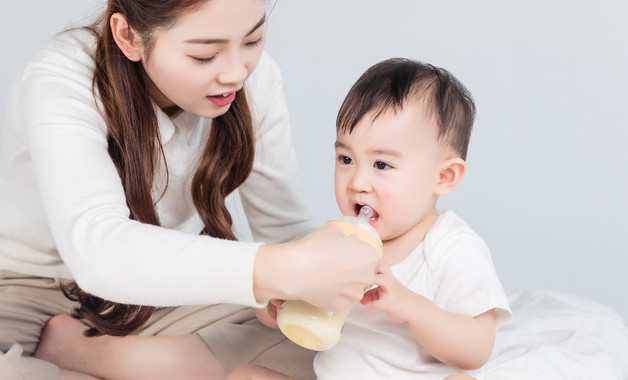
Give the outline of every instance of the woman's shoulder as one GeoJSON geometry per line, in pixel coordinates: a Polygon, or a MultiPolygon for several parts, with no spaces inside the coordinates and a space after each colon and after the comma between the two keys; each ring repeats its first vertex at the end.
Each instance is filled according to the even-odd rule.
{"type": "Polygon", "coordinates": [[[14,123],[16,128],[25,125],[64,124],[72,123],[77,125],[89,119],[89,124],[93,125],[95,120],[100,120],[101,116],[97,108],[93,91],[94,56],[94,49],[97,39],[95,34],[86,29],[72,29],[57,34],[39,49],[14,80],[12,89],[7,99],[7,104],[16,110],[14,123]]]}
{"type": "Polygon", "coordinates": [[[269,53],[265,51],[263,51],[258,64],[256,68],[248,79],[247,84],[250,91],[254,93],[263,92],[268,93],[269,90],[276,89],[280,89],[283,85],[283,79],[279,65],[269,53]]]}
{"type": "Polygon", "coordinates": [[[77,28],[63,31],[54,36],[40,49],[35,54],[32,58],[25,66],[23,72],[25,76],[32,74],[47,74],[86,79],[91,84],[94,68],[94,55],[97,38],[96,33],[86,28],[77,28]]]}
{"type": "Polygon", "coordinates": [[[58,33],[52,37],[48,44],[51,47],[57,47],[54,50],[66,52],[82,52],[93,57],[93,55],[98,37],[97,32],[91,28],[87,27],[80,27],[76,28],[67,29],[58,33]]]}
{"type": "Polygon", "coordinates": [[[250,106],[255,120],[263,125],[267,125],[278,118],[283,118],[286,113],[283,95],[283,78],[279,67],[276,61],[272,58],[270,54],[264,51],[256,68],[246,82],[246,91],[250,106]]]}

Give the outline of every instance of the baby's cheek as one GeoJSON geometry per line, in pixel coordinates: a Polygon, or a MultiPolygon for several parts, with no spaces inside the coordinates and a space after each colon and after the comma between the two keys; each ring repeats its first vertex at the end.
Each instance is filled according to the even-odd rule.
{"type": "Polygon", "coordinates": [[[397,192],[391,189],[387,189],[382,191],[381,190],[379,196],[380,200],[379,205],[380,209],[383,207],[387,213],[401,211],[402,208],[405,202],[404,197],[400,197],[398,190],[397,192]]]}

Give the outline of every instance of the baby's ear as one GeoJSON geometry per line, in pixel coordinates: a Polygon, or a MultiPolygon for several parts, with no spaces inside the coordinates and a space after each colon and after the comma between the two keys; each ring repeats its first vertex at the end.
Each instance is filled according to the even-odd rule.
{"type": "Polygon", "coordinates": [[[458,185],[466,172],[466,162],[460,156],[446,160],[443,164],[440,174],[439,180],[435,192],[437,196],[446,195],[455,189],[458,185]]]}

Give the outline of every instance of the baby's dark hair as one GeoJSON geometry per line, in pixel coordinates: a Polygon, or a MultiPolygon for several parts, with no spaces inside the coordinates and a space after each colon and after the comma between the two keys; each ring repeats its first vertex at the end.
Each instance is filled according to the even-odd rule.
{"type": "Polygon", "coordinates": [[[424,101],[425,106],[434,118],[438,126],[437,139],[442,139],[458,153],[462,159],[466,159],[468,147],[476,110],[472,96],[462,83],[446,70],[432,65],[405,58],[393,58],[378,63],[368,69],[350,89],[339,111],[336,123],[338,132],[352,132],[355,127],[366,114],[373,112],[373,121],[383,112],[392,108],[396,111],[403,109],[407,101],[424,101]]]}

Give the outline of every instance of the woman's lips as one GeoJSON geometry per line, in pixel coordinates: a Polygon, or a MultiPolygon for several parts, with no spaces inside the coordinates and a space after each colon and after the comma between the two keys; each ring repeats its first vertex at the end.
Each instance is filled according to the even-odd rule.
{"type": "Polygon", "coordinates": [[[236,92],[235,91],[233,92],[229,92],[218,95],[212,96],[207,96],[208,99],[218,107],[222,107],[232,104],[235,99],[236,92]]]}

